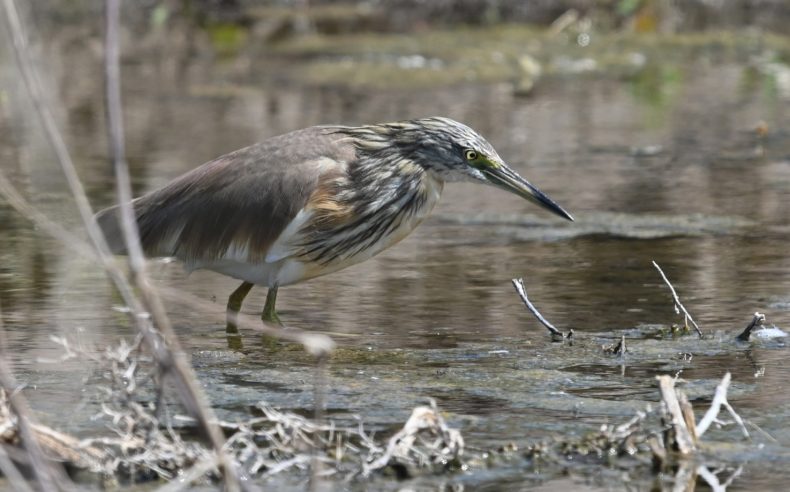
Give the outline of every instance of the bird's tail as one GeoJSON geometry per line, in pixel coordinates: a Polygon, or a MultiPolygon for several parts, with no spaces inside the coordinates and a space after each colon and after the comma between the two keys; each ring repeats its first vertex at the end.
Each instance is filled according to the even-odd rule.
{"type": "Polygon", "coordinates": [[[111,252],[114,254],[123,255],[127,254],[127,250],[121,225],[120,214],[120,207],[117,205],[99,211],[96,215],[96,220],[105,237],[111,252]]]}

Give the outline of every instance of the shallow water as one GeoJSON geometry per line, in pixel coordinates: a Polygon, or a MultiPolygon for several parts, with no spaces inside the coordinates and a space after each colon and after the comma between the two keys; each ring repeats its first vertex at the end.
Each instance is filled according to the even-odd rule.
{"type": "MultiPolygon", "coordinates": [[[[433,217],[402,243],[363,265],[279,291],[279,313],[288,325],[332,334],[341,347],[330,362],[328,414],[344,423],[360,414],[373,429],[390,430],[405,421],[412,407],[433,396],[472,446],[486,447],[591,430],[606,422],[619,423],[658,398],[653,376],[681,371],[692,402],[706,403],[724,372],[732,372],[731,402],[740,413],[772,436],[776,443],[760,436],[729,454],[728,462],[750,461],[732,488],[773,488],[786,481],[790,446],[787,347],[782,337],[737,344],[733,339],[757,311],[767,314],[768,322],[790,332],[790,129],[789,101],[781,92],[745,82],[751,69],[741,62],[706,63],[695,58],[680,67],[681,79],[653,81],[662,98],[646,97],[642,80],[587,76],[547,78],[529,98],[515,97],[510,83],[466,84],[430,88],[381,90],[295,83],[301,65],[280,59],[216,60],[198,56],[174,61],[167,56],[127,59],[123,69],[127,147],[136,195],[157,188],[172,178],[220,154],[285,131],[320,123],[356,124],[442,114],[463,121],[485,135],[509,163],[578,218],[574,225],[555,220],[514,196],[470,184],[449,184],[433,217]],[[550,342],[544,329],[526,312],[509,282],[523,276],[532,301],[560,329],[574,328],[577,342],[571,347],[550,342]],[[670,324],[683,322],[651,261],[659,262],[707,338],[662,336],[670,324]],[[604,354],[600,347],[626,335],[631,350],[623,360],[604,354]],[[762,120],[769,130],[762,138],[754,130],[762,120]]],[[[47,362],[63,355],[51,334],[97,349],[133,335],[108,281],[92,262],[74,256],[58,242],[36,232],[25,219],[0,202],[0,298],[11,358],[42,421],[77,434],[93,431],[96,397],[89,385],[97,369],[83,362],[47,362]]],[[[226,419],[245,414],[257,400],[298,411],[312,408],[314,370],[310,358],[299,351],[266,352],[254,333],[246,332],[243,352],[228,351],[224,334],[224,304],[237,282],[206,271],[185,275],[177,263],[152,264],[157,284],[183,290],[205,301],[205,313],[170,304],[170,314],[215,406],[226,419]]],[[[47,85],[89,194],[97,209],[113,202],[112,179],[105,151],[100,67],[85,47],[41,61],[47,85]]],[[[0,49],[0,153],[4,170],[23,194],[54,219],[77,231],[79,223],[64,183],[20,87],[6,47],[0,49]]],[[[620,488],[618,476],[605,470],[523,476],[519,462],[457,476],[419,479],[413,486],[431,489],[456,482],[479,490],[519,489],[523,482],[548,487],[620,488]]],[[[252,318],[261,311],[264,291],[255,289],[243,311],[252,318]]],[[[737,440],[737,431],[715,431],[714,438],[737,440]]]]}

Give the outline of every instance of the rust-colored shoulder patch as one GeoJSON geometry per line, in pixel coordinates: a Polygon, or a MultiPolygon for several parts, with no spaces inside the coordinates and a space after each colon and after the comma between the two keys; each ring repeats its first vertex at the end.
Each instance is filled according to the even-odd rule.
{"type": "Polygon", "coordinates": [[[315,189],[308,199],[305,209],[313,211],[314,215],[311,221],[312,225],[322,228],[328,226],[335,226],[349,222],[352,218],[353,211],[353,207],[347,200],[343,199],[343,192],[347,179],[343,172],[333,172],[329,173],[325,173],[320,179],[315,189]]]}

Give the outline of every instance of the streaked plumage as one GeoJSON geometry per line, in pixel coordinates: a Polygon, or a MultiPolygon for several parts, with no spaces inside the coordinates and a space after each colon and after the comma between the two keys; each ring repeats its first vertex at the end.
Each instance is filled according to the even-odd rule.
{"type": "MultiPolygon", "coordinates": [[[[332,272],[366,260],[404,238],[428,215],[438,200],[445,181],[471,180],[484,182],[511,190],[571,220],[567,213],[507,167],[488,142],[471,129],[444,117],[356,127],[328,126],[307,128],[272,138],[215,159],[187,173],[162,188],[133,200],[144,251],[151,256],[175,256],[190,269],[205,268],[251,283],[276,288],[332,272]]],[[[100,212],[97,218],[115,253],[125,252],[117,218],[116,206],[100,212]]],[[[242,299],[250,287],[237,291],[242,299]]]]}

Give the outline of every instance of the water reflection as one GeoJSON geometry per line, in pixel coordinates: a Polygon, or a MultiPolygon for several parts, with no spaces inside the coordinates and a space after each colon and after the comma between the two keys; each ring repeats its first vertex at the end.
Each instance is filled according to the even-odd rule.
{"type": "MultiPolygon", "coordinates": [[[[136,195],[154,189],[206,160],[272,135],[319,123],[355,124],[441,114],[466,122],[484,134],[514,167],[579,217],[604,211],[675,216],[695,213],[748,219],[753,225],[732,232],[643,240],[591,235],[560,241],[524,240],[493,225],[463,225],[462,221],[428,220],[407,240],[366,264],[281,291],[280,314],[293,326],[341,334],[340,343],[353,348],[404,349],[430,359],[430,350],[459,350],[471,344],[519,343],[547,352],[543,330],[525,313],[508,280],[524,276],[533,302],[560,328],[571,327],[582,333],[615,333],[644,323],[677,323],[671,301],[649,261],[661,264],[702,328],[723,340],[741,330],[755,310],[768,313],[770,322],[790,327],[790,258],[787,254],[790,184],[789,116],[772,94],[744,86],[741,66],[726,64],[668,72],[657,68],[626,84],[606,79],[560,80],[543,86],[532,98],[515,98],[509,84],[452,86],[432,89],[375,91],[294,84],[287,75],[295,68],[275,59],[254,63],[229,63],[166,54],[126,62],[124,72],[127,144],[136,195]],[[659,144],[665,151],[650,157],[632,156],[631,147],[659,144]],[[762,119],[775,131],[758,146],[752,128],[762,119]]],[[[0,202],[0,300],[14,360],[22,378],[43,384],[31,399],[46,419],[61,425],[62,408],[79,408],[84,384],[78,364],[42,367],[36,358],[55,358],[60,350],[49,341],[50,334],[69,334],[87,346],[103,347],[130,333],[124,316],[110,308],[120,302],[94,264],[71,256],[62,246],[32,229],[28,222],[0,202]]],[[[111,171],[106,160],[98,62],[84,49],[46,59],[51,93],[92,201],[98,208],[113,202],[111,171]]],[[[0,47],[0,80],[6,97],[0,100],[0,155],[4,170],[26,196],[50,216],[77,230],[78,222],[70,199],[15,80],[5,47],[0,47]]],[[[404,369],[406,361],[380,371],[404,376],[383,391],[405,402],[415,394],[400,381],[412,381],[418,394],[435,394],[454,412],[480,416],[511,406],[473,431],[481,439],[495,439],[508,431],[528,438],[556,428],[551,410],[528,399],[547,388],[528,386],[522,392],[505,385],[488,394],[491,371],[472,376],[477,388],[437,390],[429,364],[404,369]]],[[[735,353],[697,353],[683,377],[698,380],[717,379],[726,368],[748,388],[733,396],[733,402],[786,446],[790,438],[782,422],[790,413],[790,401],[783,390],[788,376],[784,347],[758,345],[735,353]]],[[[189,351],[223,349],[224,298],[238,283],[207,271],[185,276],[178,264],[156,264],[156,281],[203,298],[212,317],[175,305],[170,310],[189,351]]],[[[617,399],[648,400],[649,375],[676,369],[655,365],[621,367],[592,363],[561,368],[570,379],[588,375],[596,380],[576,386],[574,395],[613,403],[587,415],[563,414],[561,425],[617,414],[617,399]],[[607,378],[621,374],[621,389],[606,386],[607,378]]],[[[448,186],[436,215],[461,219],[481,213],[531,215],[540,213],[528,203],[500,192],[461,184],[448,186]]],[[[384,394],[373,403],[365,398],[371,381],[343,373],[335,377],[358,389],[333,394],[335,408],[381,414],[384,394]]],[[[251,359],[237,363],[251,371],[286,362],[251,359]]],[[[261,288],[244,308],[249,315],[260,312],[264,300],[261,288]]],[[[368,370],[368,366],[337,363],[335,371],[368,370]]],[[[243,386],[250,383],[229,376],[223,384],[243,386]]],[[[457,357],[439,364],[457,369],[457,357]]],[[[206,364],[205,372],[228,370],[206,364]]],[[[273,383],[259,384],[258,390],[274,389],[273,383]]],[[[309,401],[309,392],[303,390],[300,402],[309,401]]],[[[245,407],[234,400],[227,408],[245,407]]]]}

